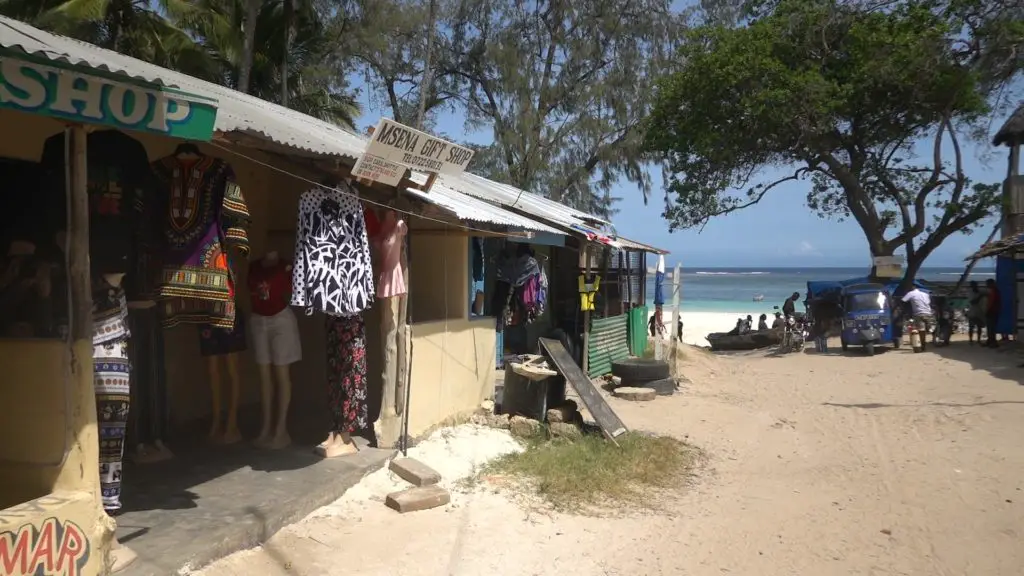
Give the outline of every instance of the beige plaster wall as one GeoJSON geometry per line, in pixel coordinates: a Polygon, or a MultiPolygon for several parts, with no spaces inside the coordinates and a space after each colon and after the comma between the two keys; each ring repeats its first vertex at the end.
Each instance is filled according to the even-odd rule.
{"type": "Polygon", "coordinates": [[[413,351],[410,384],[409,421],[409,435],[415,437],[449,418],[476,410],[484,399],[493,398],[496,336],[492,317],[470,320],[462,319],[414,324],[412,328],[413,351]]]}

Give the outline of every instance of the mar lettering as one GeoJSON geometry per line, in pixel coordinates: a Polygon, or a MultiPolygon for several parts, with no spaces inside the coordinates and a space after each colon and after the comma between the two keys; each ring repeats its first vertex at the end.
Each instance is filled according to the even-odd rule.
{"type": "Polygon", "coordinates": [[[47,518],[38,528],[32,524],[25,524],[15,532],[0,532],[0,576],[81,576],[90,554],[90,544],[83,531],[74,522],[67,520],[62,523],[56,518],[47,518]]]}
{"type": "Polygon", "coordinates": [[[177,98],[170,94],[72,71],[2,56],[0,60],[0,106],[52,116],[161,134],[171,134],[176,126],[187,123],[192,115],[192,106],[188,100],[177,98]]]}

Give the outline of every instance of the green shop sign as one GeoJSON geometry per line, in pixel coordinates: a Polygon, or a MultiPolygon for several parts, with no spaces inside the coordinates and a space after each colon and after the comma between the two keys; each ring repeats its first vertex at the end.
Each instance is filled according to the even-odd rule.
{"type": "Polygon", "coordinates": [[[125,78],[48,61],[44,63],[20,55],[16,57],[5,51],[0,51],[0,107],[89,124],[98,124],[119,129],[139,131],[190,140],[209,141],[212,137],[217,110],[214,100],[151,84],[135,83],[125,78]]]}

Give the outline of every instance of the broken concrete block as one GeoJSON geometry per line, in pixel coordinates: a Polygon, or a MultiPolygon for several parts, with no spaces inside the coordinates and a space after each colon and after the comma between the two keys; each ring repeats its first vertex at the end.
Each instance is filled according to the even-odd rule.
{"type": "Polygon", "coordinates": [[[614,390],[613,396],[626,400],[635,401],[648,401],[656,399],[657,394],[655,390],[650,388],[621,387],[614,390]]]}
{"type": "Polygon", "coordinates": [[[385,505],[401,513],[405,513],[429,509],[445,505],[450,502],[450,495],[447,490],[435,485],[422,487],[415,487],[386,495],[385,505]]]}
{"type": "Polygon", "coordinates": [[[489,412],[493,412],[495,406],[495,402],[489,399],[484,401],[480,404],[482,409],[489,412]]]}
{"type": "Polygon", "coordinates": [[[510,416],[507,414],[494,414],[487,416],[487,425],[494,428],[508,430],[510,427],[510,416]]]}
{"type": "Polygon", "coordinates": [[[391,461],[389,465],[389,469],[404,480],[415,486],[419,487],[436,484],[441,480],[440,474],[432,468],[421,462],[412,458],[399,458],[391,461]]]}
{"type": "Polygon", "coordinates": [[[549,431],[551,436],[554,437],[570,439],[574,440],[582,437],[582,430],[574,424],[565,422],[551,422],[549,425],[549,431]]]}
{"type": "Polygon", "coordinates": [[[541,428],[541,423],[536,420],[517,415],[510,418],[510,430],[514,436],[525,437],[530,437],[538,434],[541,428]]]}
{"type": "Polygon", "coordinates": [[[558,423],[571,422],[573,414],[576,412],[576,406],[567,404],[553,408],[547,410],[546,415],[548,423],[558,423]]]}

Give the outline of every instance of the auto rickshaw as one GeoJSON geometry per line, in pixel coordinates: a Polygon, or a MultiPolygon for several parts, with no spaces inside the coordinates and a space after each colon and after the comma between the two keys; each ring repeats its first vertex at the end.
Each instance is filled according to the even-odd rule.
{"type": "Polygon", "coordinates": [[[880,284],[867,283],[847,286],[842,289],[840,300],[843,314],[841,338],[841,347],[845,352],[851,345],[863,347],[866,355],[873,356],[877,345],[892,343],[896,349],[900,344],[900,336],[894,329],[894,324],[891,297],[886,287],[880,284]]]}

